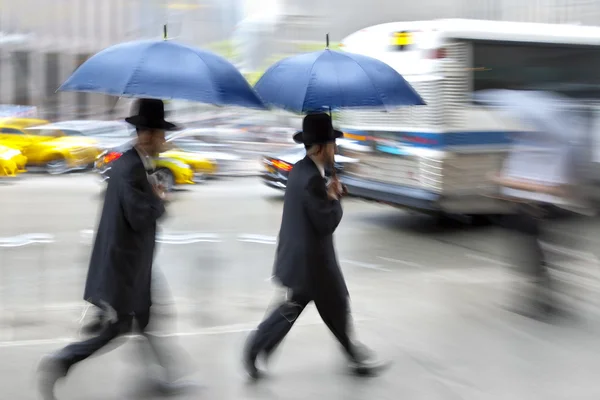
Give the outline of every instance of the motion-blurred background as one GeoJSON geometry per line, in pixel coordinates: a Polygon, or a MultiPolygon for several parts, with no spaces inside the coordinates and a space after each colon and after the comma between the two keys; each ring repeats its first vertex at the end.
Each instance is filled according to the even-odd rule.
{"type": "Polygon", "coordinates": [[[91,118],[102,119],[122,116],[128,107],[104,96],[54,92],[72,71],[92,54],[110,45],[129,40],[161,37],[163,24],[168,24],[168,35],[191,44],[211,49],[233,61],[252,80],[274,61],[286,55],[323,47],[326,32],[331,34],[332,43],[362,28],[386,22],[436,19],[441,18],[465,18],[592,25],[600,24],[600,2],[593,0],[427,0],[418,2],[377,0],[368,1],[260,0],[106,0],[102,1],[86,0],[1,0],[0,13],[0,103],[37,106],[39,117],[50,120],[91,118]]]}
{"type": "MultiPolygon", "coordinates": [[[[401,53],[386,47],[400,28],[388,25],[378,33],[384,58],[397,61],[397,70],[413,66],[403,60],[422,56],[426,67],[410,81],[430,103],[423,111],[411,109],[385,114],[362,112],[344,115],[346,125],[360,125],[379,139],[373,145],[364,138],[346,142],[335,161],[341,176],[349,171],[368,202],[353,198],[344,199],[344,219],[336,233],[337,253],[351,292],[354,317],[360,336],[394,361],[394,368],[377,382],[358,383],[333,370],[338,350],[312,308],[301,319],[286,344],[267,391],[237,385],[241,345],[245,336],[262,317],[272,296],[271,271],[288,173],[305,152],[290,140],[302,117],[281,111],[251,111],[176,101],[167,102],[170,119],[186,127],[168,137],[168,145],[157,161],[158,172],[173,192],[166,219],[161,224],[156,264],[168,279],[171,297],[155,302],[164,313],[166,335],[180,339],[198,366],[198,377],[210,384],[205,398],[336,399],[513,400],[598,399],[600,359],[600,276],[598,218],[553,219],[544,229],[544,244],[557,281],[566,281],[562,296],[580,312],[580,319],[558,327],[521,317],[496,306],[526,292],[527,282],[517,276],[522,237],[494,223],[497,216],[477,208],[489,183],[488,174],[500,168],[507,152],[503,134],[512,130],[470,103],[472,77],[485,87],[487,63],[496,63],[492,84],[576,88],[598,124],[597,58],[600,35],[577,26],[600,26],[600,0],[41,0],[0,0],[0,399],[34,399],[30,376],[40,356],[70,342],[89,315],[82,297],[92,241],[111,165],[131,143],[134,133],[122,120],[130,113],[131,100],[95,94],[55,91],[78,66],[101,49],[123,41],[162,37],[165,24],[168,37],[221,54],[254,83],[270,65],[288,55],[323,49],[327,32],[334,50],[346,36],[380,23],[458,18],[548,23],[565,28],[556,34],[552,25],[537,35],[529,26],[514,26],[515,33],[476,22],[468,31],[501,47],[478,46],[478,60],[470,60],[458,46],[448,46],[448,59],[426,59],[429,48],[401,53]],[[574,72],[570,67],[571,54],[595,59],[574,72]],[[523,52],[504,44],[512,34],[528,43],[523,52]],[[462,147],[451,156],[439,143],[462,147]]],[[[84,365],[58,393],[66,399],[126,399],[123,388],[131,383],[129,359],[122,349],[84,365]]],[[[447,24],[467,47],[478,40],[461,36],[460,26],[447,24]]],[[[596,124],[591,151],[600,149],[596,124]]],[[[369,50],[369,44],[359,37],[358,50],[369,50]]],[[[600,151],[596,151],[596,169],[600,172],[600,151]]],[[[551,153],[546,165],[559,164],[551,153]]]]}

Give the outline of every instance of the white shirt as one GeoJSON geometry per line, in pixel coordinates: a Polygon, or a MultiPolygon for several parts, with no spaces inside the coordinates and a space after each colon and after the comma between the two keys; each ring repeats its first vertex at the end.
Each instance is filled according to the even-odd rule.
{"type": "Polygon", "coordinates": [[[151,170],[153,170],[155,167],[154,163],[151,157],[143,150],[137,146],[134,146],[134,148],[137,152],[141,159],[143,164],[146,171],[151,170]]]}
{"type": "Polygon", "coordinates": [[[147,178],[150,184],[155,185],[159,183],[157,176],[148,172],[154,170],[156,166],[154,160],[142,149],[134,145],[134,148],[140,157],[141,160],[145,169],[147,178]]]}
{"type": "Polygon", "coordinates": [[[314,162],[318,169],[322,177],[325,178],[325,169],[323,165],[318,161],[315,159],[311,157],[312,161],[314,162]]]}

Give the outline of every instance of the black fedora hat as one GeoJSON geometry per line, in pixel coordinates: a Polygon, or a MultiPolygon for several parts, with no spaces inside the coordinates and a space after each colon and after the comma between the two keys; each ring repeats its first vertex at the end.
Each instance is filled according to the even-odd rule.
{"type": "Polygon", "coordinates": [[[154,99],[138,99],[135,104],[136,114],[124,120],[137,128],[170,131],[180,129],[174,124],[164,120],[165,115],[164,104],[162,100],[154,99]]]}
{"type": "Polygon", "coordinates": [[[302,131],[296,133],[293,138],[296,143],[302,143],[306,145],[322,144],[332,142],[343,136],[342,132],[334,129],[330,115],[323,113],[315,113],[313,114],[309,114],[304,117],[303,122],[302,131]]]}

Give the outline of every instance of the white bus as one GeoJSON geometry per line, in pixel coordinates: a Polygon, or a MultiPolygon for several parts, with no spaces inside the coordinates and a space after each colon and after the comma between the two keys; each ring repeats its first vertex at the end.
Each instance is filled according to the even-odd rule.
{"type": "Polygon", "coordinates": [[[362,141],[363,145],[344,150],[346,155],[361,160],[346,169],[344,180],[351,194],[362,198],[433,213],[478,214],[503,213],[505,209],[504,203],[484,194],[495,194],[499,189],[489,182],[489,174],[499,170],[508,149],[508,134],[523,129],[517,122],[505,119],[472,101],[474,91],[486,89],[525,89],[552,90],[578,99],[589,110],[596,110],[600,99],[600,28],[577,26],[470,20],[438,20],[430,21],[388,23],[364,29],[342,40],[342,50],[367,55],[384,61],[404,76],[427,102],[426,106],[404,107],[390,112],[349,110],[340,112],[338,124],[347,137],[362,141]]]}

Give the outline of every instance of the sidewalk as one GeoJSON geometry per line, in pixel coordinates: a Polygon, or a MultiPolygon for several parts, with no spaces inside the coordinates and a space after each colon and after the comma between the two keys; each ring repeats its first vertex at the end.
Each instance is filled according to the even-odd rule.
{"type": "MultiPolygon", "coordinates": [[[[248,385],[242,373],[240,360],[243,343],[252,323],[177,333],[168,339],[183,346],[195,371],[191,377],[206,386],[201,392],[173,398],[180,399],[258,399],[297,400],[309,398],[339,400],[370,399],[465,400],[550,400],[597,399],[600,388],[596,375],[600,367],[599,347],[596,333],[571,325],[555,326],[542,324],[494,309],[477,306],[461,310],[430,308],[421,303],[412,313],[403,313],[401,319],[387,320],[381,317],[355,321],[361,341],[373,346],[378,352],[393,361],[392,368],[376,379],[361,379],[347,375],[339,347],[311,307],[299,320],[280,350],[270,362],[270,377],[257,385],[248,385]]],[[[125,346],[82,363],[58,390],[58,398],[68,400],[153,398],[135,395],[136,386],[141,380],[142,370],[138,361],[137,340],[130,340],[125,346]]],[[[33,382],[35,367],[41,356],[64,346],[66,339],[23,343],[2,343],[0,347],[2,399],[21,400],[36,400],[33,382]]]]}

